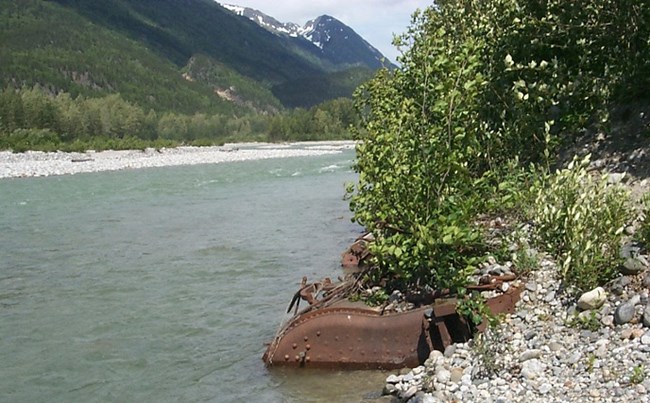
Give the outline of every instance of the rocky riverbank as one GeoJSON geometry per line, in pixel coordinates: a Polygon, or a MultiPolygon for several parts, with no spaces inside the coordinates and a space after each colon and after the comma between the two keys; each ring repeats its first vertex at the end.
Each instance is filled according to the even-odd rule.
{"type": "MultiPolygon", "coordinates": [[[[389,375],[386,380],[383,400],[414,403],[433,402],[650,402],[650,251],[631,241],[623,245],[620,252],[625,262],[620,268],[620,276],[604,286],[577,296],[563,286],[559,267],[549,256],[530,250],[531,261],[535,262],[523,280],[509,285],[524,287],[515,312],[500,319],[499,324],[468,343],[451,345],[444,352],[434,351],[422,366],[389,375]]],[[[591,153],[593,157],[589,169],[595,174],[610,173],[610,183],[624,183],[637,200],[650,190],[650,152],[647,141],[650,113],[639,113],[645,130],[628,130],[630,135],[617,137],[618,143],[598,133],[589,134],[566,153],[565,162],[573,155],[591,153]]],[[[630,236],[636,230],[631,226],[625,230],[630,236]]],[[[492,266],[500,266],[492,260],[492,266]]]]}
{"type": "Polygon", "coordinates": [[[184,165],[207,164],[264,159],[322,155],[338,153],[354,147],[354,143],[350,141],[333,141],[331,142],[318,142],[283,144],[230,144],[220,147],[182,147],[167,149],[157,149],[94,152],[74,153],[55,152],[51,153],[32,151],[24,153],[12,153],[8,151],[0,151],[0,178],[10,178],[61,175],[91,172],[184,165]]]}
{"type": "Polygon", "coordinates": [[[525,285],[516,313],[505,317],[498,326],[468,343],[451,345],[443,352],[434,351],[422,366],[387,377],[384,393],[392,396],[388,400],[415,402],[463,401],[490,402],[599,402],[650,401],[650,308],[647,288],[650,284],[647,260],[633,244],[623,251],[630,254],[629,266],[634,268],[602,289],[597,289],[578,300],[562,289],[556,264],[545,256],[541,261],[538,269],[531,273],[525,285]]]}

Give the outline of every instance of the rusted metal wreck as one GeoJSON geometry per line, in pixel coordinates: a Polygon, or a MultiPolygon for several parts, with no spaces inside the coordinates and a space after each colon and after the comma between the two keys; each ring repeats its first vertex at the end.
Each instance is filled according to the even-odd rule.
{"type": "MultiPolygon", "coordinates": [[[[287,312],[295,308],[294,315],[280,328],[264,354],[263,359],[267,366],[361,369],[389,369],[418,366],[425,361],[432,349],[443,350],[451,343],[468,341],[472,336],[472,329],[466,320],[457,313],[457,299],[438,292],[432,293],[411,309],[401,311],[389,310],[386,306],[370,307],[362,302],[353,302],[348,299],[358,285],[355,275],[334,283],[328,279],[309,284],[304,277],[300,290],[295,294],[287,312]],[[309,304],[301,310],[297,310],[301,299],[309,304]]],[[[520,287],[509,287],[507,291],[487,300],[487,305],[494,314],[512,312],[520,294],[520,287]]],[[[358,239],[343,256],[343,267],[361,266],[368,255],[366,245],[369,240],[366,236],[358,239]]],[[[503,276],[486,279],[485,284],[469,287],[478,290],[501,289],[500,285],[505,281],[514,280],[503,276]]]]}

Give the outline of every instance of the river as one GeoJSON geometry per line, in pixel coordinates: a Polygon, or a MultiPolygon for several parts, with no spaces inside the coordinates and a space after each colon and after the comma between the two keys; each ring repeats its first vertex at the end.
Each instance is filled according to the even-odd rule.
{"type": "Polygon", "coordinates": [[[360,401],[377,393],[387,374],[376,371],[357,372],[266,370],[261,359],[265,343],[271,340],[303,275],[313,280],[341,275],[340,254],[361,231],[351,220],[344,197],[344,182],[356,180],[351,167],[353,151],[336,155],[91,173],[49,178],[0,179],[0,401],[59,402],[125,401],[304,402],[360,401]]]}

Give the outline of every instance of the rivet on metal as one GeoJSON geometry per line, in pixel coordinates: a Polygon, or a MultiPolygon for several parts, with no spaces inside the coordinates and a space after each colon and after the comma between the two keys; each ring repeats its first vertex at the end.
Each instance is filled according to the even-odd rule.
{"type": "Polygon", "coordinates": [[[297,344],[295,343],[293,343],[292,346],[293,349],[296,349],[297,348],[297,344]]]}
{"type": "Polygon", "coordinates": [[[306,335],[304,338],[305,343],[307,340],[308,342],[308,338],[306,335]]]}
{"type": "Polygon", "coordinates": [[[288,361],[290,357],[288,356],[290,355],[285,355],[284,357],[286,362],[287,361],[288,361]]]}
{"type": "Polygon", "coordinates": [[[305,350],[310,350],[311,348],[310,344],[306,344],[305,348],[307,349],[305,350]]]}

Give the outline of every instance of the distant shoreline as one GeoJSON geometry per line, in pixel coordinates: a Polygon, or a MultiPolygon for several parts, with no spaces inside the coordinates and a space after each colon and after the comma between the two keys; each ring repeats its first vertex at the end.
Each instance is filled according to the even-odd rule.
{"type": "Polygon", "coordinates": [[[13,153],[9,151],[0,151],[0,179],[13,178],[55,176],[94,172],[172,166],[208,164],[266,159],[335,154],[354,148],[355,141],[317,141],[319,142],[275,143],[237,143],[216,147],[185,147],[137,150],[69,152],[50,152],[30,151],[23,153],[13,153]]]}

